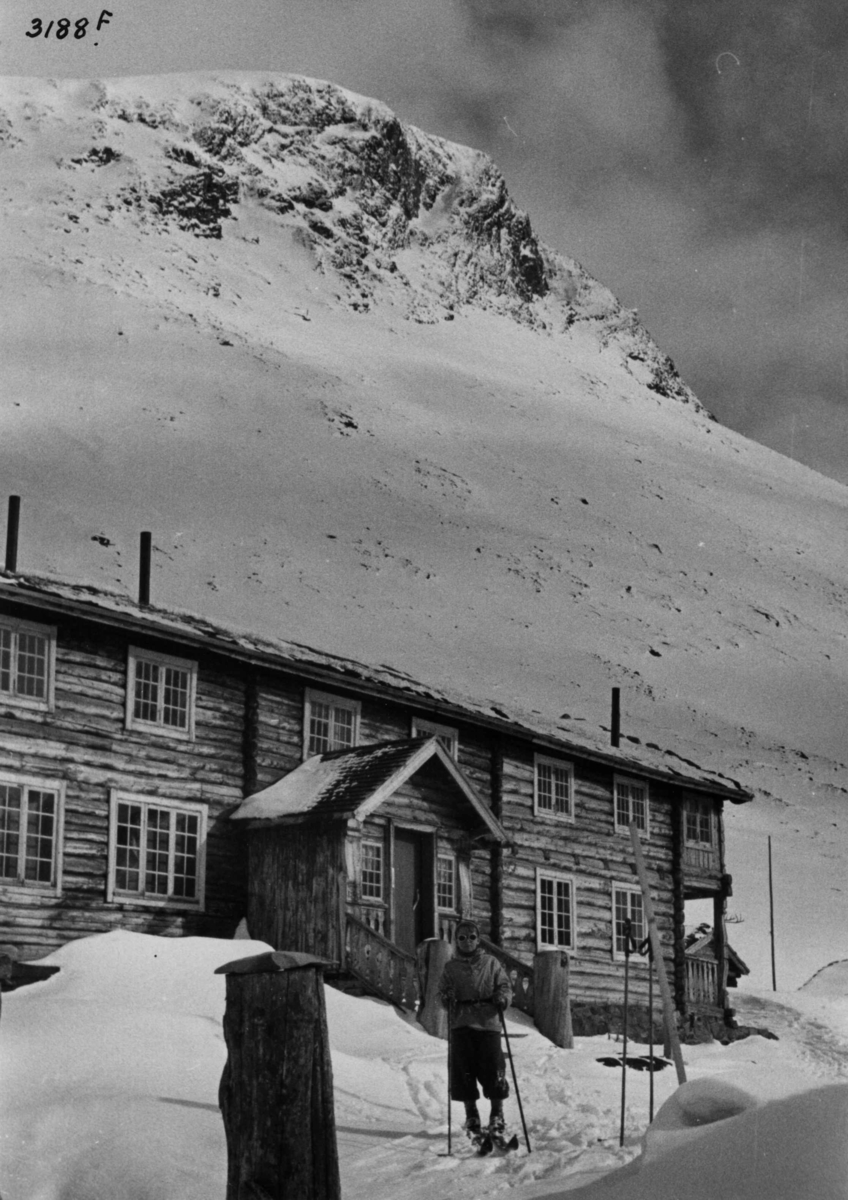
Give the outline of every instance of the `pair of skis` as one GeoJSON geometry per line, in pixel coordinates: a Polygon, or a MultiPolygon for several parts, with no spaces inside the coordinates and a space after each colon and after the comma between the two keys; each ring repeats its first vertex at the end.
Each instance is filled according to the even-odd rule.
{"type": "Polygon", "coordinates": [[[474,1131],[466,1131],[469,1139],[476,1150],[477,1156],[484,1157],[493,1153],[496,1149],[504,1153],[519,1149],[519,1140],[517,1134],[508,1137],[505,1133],[499,1133],[488,1130],[474,1131]]]}

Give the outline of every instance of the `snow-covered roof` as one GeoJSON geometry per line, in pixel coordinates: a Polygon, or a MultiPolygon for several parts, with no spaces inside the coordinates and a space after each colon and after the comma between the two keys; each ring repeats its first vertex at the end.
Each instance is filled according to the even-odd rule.
{"type": "Polygon", "coordinates": [[[425,713],[459,720],[524,737],[564,753],[574,753],[622,769],[637,769],[642,774],[713,793],[736,804],[751,800],[753,795],[732,779],[654,744],[622,734],[626,748],[611,747],[602,730],[585,730],[577,724],[528,713],[517,706],[472,698],[448,688],[431,687],[386,664],[367,664],[285,640],[265,638],[215,624],[196,614],[141,604],[128,595],[85,584],[75,584],[50,577],[0,571],[0,600],[22,603],[51,612],[116,626],[134,633],[159,637],[272,669],[293,672],[327,684],[382,696],[389,692],[425,713]]]}
{"type": "Polygon", "coordinates": [[[440,764],[494,839],[506,842],[507,834],[457,766],[435,738],[402,740],[315,755],[275,783],[246,799],[232,815],[232,819],[266,821],[307,816],[363,819],[385,801],[406,781],[433,759],[440,764]]]}

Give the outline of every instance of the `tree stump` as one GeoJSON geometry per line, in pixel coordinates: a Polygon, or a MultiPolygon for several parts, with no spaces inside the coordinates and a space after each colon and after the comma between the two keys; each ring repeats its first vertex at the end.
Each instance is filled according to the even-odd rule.
{"type": "Polygon", "coordinates": [[[533,981],[533,1015],[538,1031],[562,1048],[574,1048],[569,990],[569,959],[565,951],[555,950],[537,952],[534,958],[533,981]]]}
{"type": "Polygon", "coordinates": [[[333,1088],[322,967],[328,964],[307,954],[271,952],[226,964],[215,971],[227,975],[224,1032],[228,1055],[219,1090],[219,1101],[224,1121],[228,1153],[227,1200],[341,1200],[333,1099],[333,1088]]]}
{"type": "Polygon", "coordinates": [[[417,952],[422,1001],[417,1018],[426,1031],[433,1036],[446,1040],[448,1036],[448,1013],[438,999],[438,988],[445,965],[453,956],[453,946],[448,942],[439,938],[429,938],[418,945],[417,952]]]}

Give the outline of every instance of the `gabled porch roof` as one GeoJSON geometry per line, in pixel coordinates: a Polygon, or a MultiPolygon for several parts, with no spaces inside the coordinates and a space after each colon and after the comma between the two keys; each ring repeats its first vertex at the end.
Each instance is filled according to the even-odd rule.
{"type": "Polygon", "coordinates": [[[363,820],[433,758],[443,767],[453,785],[482,824],[490,838],[503,844],[509,836],[454,761],[435,737],[426,739],[407,739],[315,755],[273,784],[247,798],[231,815],[231,819],[260,823],[323,817],[363,820]]]}

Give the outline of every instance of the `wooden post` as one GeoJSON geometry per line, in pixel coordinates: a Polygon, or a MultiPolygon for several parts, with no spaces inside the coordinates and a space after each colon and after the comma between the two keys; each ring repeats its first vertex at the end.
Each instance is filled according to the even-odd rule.
{"type": "Polygon", "coordinates": [[[768,837],[768,877],[769,899],[770,929],[771,967],[772,977],[772,987],[773,991],[777,991],[776,980],[775,930],[774,927],[774,901],[773,882],[772,859],[772,843],[771,834],[768,837]]]}
{"type": "Polygon", "coordinates": [[[453,956],[453,946],[445,940],[438,938],[429,938],[418,945],[417,953],[422,1004],[417,1017],[419,1022],[432,1036],[447,1040],[448,1036],[448,1013],[438,1000],[438,987],[445,965],[453,956]]]}
{"type": "Polygon", "coordinates": [[[559,950],[547,950],[535,953],[533,968],[534,1000],[534,1020],[539,1032],[560,1047],[574,1048],[569,989],[569,961],[567,953],[559,950]]]}
{"type": "Polygon", "coordinates": [[[9,496],[8,509],[5,568],[8,572],[15,573],[17,569],[18,544],[20,511],[20,496],[9,496]]]}
{"type": "Polygon", "coordinates": [[[341,1200],[333,1099],[333,1089],[322,968],[329,964],[308,954],[271,952],[224,964],[215,973],[227,975],[224,1032],[228,1055],[218,1092],[228,1147],[227,1200],[341,1200]]]}
{"type": "Polygon", "coordinates": [[[674,1007],[670,990],[651,896],[649,882],[637,828],[635,822],[631,821],[629,827],[636,868],[641,888],[646,919],[648,924],[649,937],[662,999],[665,1022],[666,1039],[670,1046],[677,1073],[678,1083],[686,1082],[685,1068],[675,1025],[674,1007]]]}

